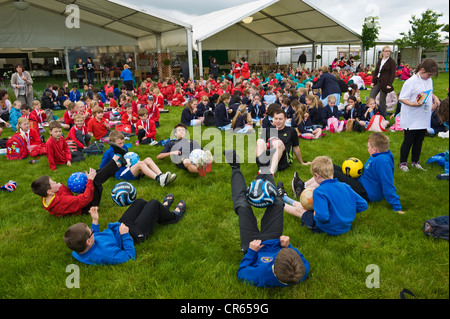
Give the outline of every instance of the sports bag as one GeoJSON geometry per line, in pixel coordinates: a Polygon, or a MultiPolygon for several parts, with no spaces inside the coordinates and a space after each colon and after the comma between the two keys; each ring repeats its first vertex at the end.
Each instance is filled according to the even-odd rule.
{"type": "Polygon", "coordinates": [[[425,221],[423,228],[423,231],[425,235],[430,236],[437,239],[439,238],[444,239],[448,241],[449,239],[449,218],[448,214],[443,216],[438,217],[425,221]]]}
{"type": "Polygon", "coordinates": [[[381,132],[387,132],[386,128],[388,121],[386,121],[378,112],[376,115],[372,116],[372,117],[369,124],[366,129],[366,131],[381,132]]]}
{"type": "Polygon", "coordinates": [[[18,160],[27,158],[29,154],[28,148],[25,141],[23,139],[20,135],[16,134],[15,134],[6,142],[6,146],[7,150],[6,156],[8,160],[18,160]]]}

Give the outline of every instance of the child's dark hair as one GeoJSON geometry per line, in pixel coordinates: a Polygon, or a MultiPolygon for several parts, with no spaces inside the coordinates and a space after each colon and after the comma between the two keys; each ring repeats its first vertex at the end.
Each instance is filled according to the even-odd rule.
{"type": "Polygon", "coordinates": [[[436,78],[439,74],[439,68],[437,63],[434,59],[428,58],[423,61],[416,67],[415,72],[416,73],[418,73],[422,68],[424,69],[426,73],[432,73],[436,78]]]}
{"type": "Polygon", "coordinates": [[[45,175],[37,179],[31,184],[31,188],[33,192],[34,193],[39,196],[44,197],[48,196],[47,191],[51,188],[50,183],[50,177],[47,175],[45,175]]]}
{"type": "Polygon", "coordinates": [[[282,283],[289,284],[293,284],[297,283],[304,277],[305,273],[305,269],[304,264],[301,258],[296,251],[291,248],[282,248],[277,255],[274,261],[274,273],[277,279],[282,283]]]}
{"type": "Polygon", "coordinates": [[[20,110],[30,110],[31,112],[31,107],[27,104],[22,104],[20,108],[20,110]]]}
{"type": "Polygon", "coordinates": [[[64,236],[64,241],[68,248],[78,253],[82,252],[87,248],[86,242],[89,237],[91,233],[88,226],[84,223],[78,223],[68,228],[64,236]]]}
{"type": "Polygon", "coordinates": [[[187,129],[187,128],[184,124],[180,123],[178,124],[174,127],[174,131],[175,130],[179,127],[181,127],[185,129],[186,131],[187,129]]]}

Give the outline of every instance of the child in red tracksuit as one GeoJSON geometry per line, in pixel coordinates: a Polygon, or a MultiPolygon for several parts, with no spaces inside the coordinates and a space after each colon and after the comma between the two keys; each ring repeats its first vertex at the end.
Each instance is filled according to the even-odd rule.
{"type": "Polygon", "coordinates": [[[91,168],[87,175],[88,179],[85,191],[75,197],[68,187],[54,181],[47,175],[41,177],[35,180],[31,186],[33,192],[42,198],[43,208],[49,212],[49,214],[59,217],[75,215],[88,214],[89,210],[92,206],[99,206],[101,199],[103,185],[110,177],[114,177],[120,166],[127,163],[120,158],[127,152],[116,145],[111,145],[114,149],[116,154],[121,155],[114,155],[113,159],[106,164],[103,168],[96,171],[91,168]]]}
{"type": "Polygon", "coordinates": [[[133,128],[135,128],[135,124],[137,123],[138,119],[138,113],[137,115],[134,111],[133,113],[133,108],[131,103],[125,103],[124,107],[125,111],[121,116],[121,123],[127,125],[131,125],[132,129],[132,132],[134,132],[133,128]]]}
{"type": "Polygon", "coordinates": [[[67,166],[71,166],[72,159],[70,150],[68,145],[66,141],[62,136],[62,127],[60,123],[53,120],[49,125],[49,129],[50,137],[46,142],[47,152],[47,156],[49,164],[50,169],[56,171],[56,165],[62,165],[67,164],[67,166]]]}
{"type": "Polygon", "coordinates": [[[185,100],[184,95],[182,92],[181,87],[177,87],[173,96],[172,102],[172,106],[182,106],[184,105],[186,101],[185,100]]]}
{"type": "Polygon", "coordinates": [[[139,117],[139,119],[137,122],[136,127],[138,134],[138,143],[143,145],[150,144],[154,140],[156,133],[156,128],[155,124],[153,120],[149,119],[148,115],[148,111],[144,108],[145,109],[140,109],[138,113],[139,117]]]}
{"type": "Polygon", "coordinates": [[[74,116],[74,120],[75,124],[70,130],[68,134],[67,141],[71,140],[75,142],[77,146],[78,150],[82,150],[89,145],[91,137],[88,133],[88,130],[86,125],[85,124],[84,117],[82,114],[78,114],[74,116]]]}
{"type": "Polygon", "coordinates": [[[154,102],[154,97],[151,95],[149,95],[148,98],[148,103],[145,108],[147,110],[149,119],[151,119],[155,124],[156,128],[160,127],[159,126],[159,124],[160,114],[159,109],[154,102]]]}

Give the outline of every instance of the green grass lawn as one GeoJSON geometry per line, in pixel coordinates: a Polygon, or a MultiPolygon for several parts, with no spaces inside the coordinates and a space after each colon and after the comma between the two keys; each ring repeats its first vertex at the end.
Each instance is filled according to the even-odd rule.
{"type": "MultiPolygon", "coordinates": [[[[80,222],[90,224],[90,216],[55,218],[43,210],[41,199],[31,192],[30,185],[34,179],[47,174],[54,180],[65,183],[71,173],[99,167],[101,156],[89,157],[83,162],[61,167],[56,172],[50,171],[46,157],[41,157],[38,164],[30,165],[27,160],[11,162],[0,156],[1,185],[12,179],[18,182],[17,190],[12,193],[0,192],[0,297],[4,299],[95,299],[100,298],[211,299],[398,299],[400,290],[408,288],[420,299],[449,299],[449,249],[447,241],[428,238],[421,231],[426,219],[449,214],[449,189],[447,181],[437,181],[436,175],[443,173],[443,168],[435,164],[425,165],[426,173],[413,169],[408,173],[395,170],[395,183],[406,215],[397,215],[386,202],[370,203],[367,211],[357,215],[350,232],[337,237],[315,234],[300,225],[300,220],[285,213],[284,232],[310,263],[311,271],[305,282],[288,288],[262,289],[244,284],[237,279],[237,272],[241,258],[238,219],[232,208],[230,182],[231,170],[227,164],[218,163],[213,166],[213,171],[204,178],[176,169],[169,159],[158,161],[156,157],[163,147],[145,146],[134,147],[135,137],[131,137],[132,150],[142,158],[149,157],[155,160],[163,172],[169,170],[177,173],[178,179],[164,188],[147,178],[133,182],[140,198],[161,200],[169,192],[175,193],[175,203],[182,198],[187,202],[187,211],[182,221],[177,224],[156,227],[153,235],[145,242],[136,246],[137,259],[118,266],[87,266],[73,259],[62,238],[68,226],[80,222]],[[72,264],[78,265],[80,272],[80,288],[67,288],[66,279],[70,274],[65,268],[72,264]],[[366,279],[372,272],[366,272],[366,266],[378,265],[380,272],[380,288],[366,288],[366,279]]],[[[338,165],[349,157],[356,157],[365,162],[369,156],[366,145],[369,133],[345,133],[331,134],[317,141],[300,140],[300,146],[304,160],[311,161],[318,155],[329,155],[338,165]]],[[[104,186],[103,198],[99,210],[101,230],[119,219],[125,209],[115,205],[108,194],[118,180],[108,180],[104,186]]],[[[158,130],[157,140],[169,137],[172,128],[180,119],[182,108],[170,107],[170,113],[161,115],[161,126],[158,130]]],[[[449,150],[448,140],[437,137],[425,139],[421,159],[423,164],[433,155],[449,150]]],[[[289,184],[294,171],[298,171],[302,180],[310,179],[309,168],[296,162],[292,168],[276,174],[275,180],[284,182],[289,195],[293,195],[289,184]]],[[[397,167],[403,136],[401,132],[388,133],[397,167]]],[[[438,97],[445,98],[448,86],[448,74],[442,74],[433,82],[438,97]]],[[[241,168],[248,183],[254,178],[257,172],[256,164],[242,164],[241,168]]],[[[223,163],[222,154],[215,148],[213,155],[223,163]]],[[[262,217],[264,210],[254,209],[258,220],[262,217]]],[[[398,92],[403,83],[396,81],[393,85],[398,92]]],[[[11,136],[11,131],[6,129],[3,136],[11,136]]],[[[202,146],[207,145],[211,140],[202,140],[202,146]]],[[[35,84],[35,90],[47,82],[35,84]]],[[[362,97],[368,96],[369,91],[363,91],[362,97]]]]}

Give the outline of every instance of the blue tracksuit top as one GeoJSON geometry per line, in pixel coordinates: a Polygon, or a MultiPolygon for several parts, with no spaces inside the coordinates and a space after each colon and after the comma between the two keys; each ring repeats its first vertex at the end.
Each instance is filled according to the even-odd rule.
{"type": "Polygon", "coordinates": [[[395,186],[394,185],[394,158],[392,153],[389,149],[387,152],[384,152],[373,154],[364,165],[364,169],[362,175],[357,179],[363,186],[367,193],[368,197],[371,202],[376,202],[385,199],[390,204],[391,204],[394,211],[398,211],[402,210],[399,197],[395,186]]]}
{"type": "Polygon", "coordinates": [[[121,73],[120,77],[121,77],[123,81],[133,81],[133,76],[132,72],[128,69],[124,69],[121,73]]]}
{"type": "Polygon", "coordinates": [[[72,256],[80,262],[90,265],[112,265],[124,263],[130,259],[135,260],[136,257],[134,243],[129,233],[121,235],[119,231],[120,223],[110,223],[104,231],[100,232],[99,225],[91,224],[91,228],[94,232],[94,244],[87,252],[80,254],[73,251],[72,256]]]}
{"type": "MultiPolygon", "coordinates": [[[[103,153],[102,159],[100,164],[99,169],[103,168],[108,162],[112,160],[115,154],[114,155],[114,151],[111,147],[103,153]]],[[[121,166],[116,173],[115,176],[117,180],[120,180],[121,174],[122,176],[123,171],[127,169],[125,166],[121,166]]],[[[129,151],[128,146],[126,143],[123,147],[127,152],[129,151]]]]}
{"type": "MultiPolygon", "coordinates": [[[[257,252],[251,249],[248,250],[241,262],[238,272],[238,278],[245,282],[252,284],[258,287],[284,287],[290,285],[280,283],[273,273],[272,267],[275,259],[278,253],[282,248],[279,239],[273,239],[269,240],[266,240],[262,242],[264,246],[257,252]]],[[[309,272],[310,268],[309,263],[298,250],[289,244],[288,248],[292,248],[298,253],[304,263],[305,271],[305,276],[299,281],[301,282],[305,280],[309,272]]]]}
{"type": "Polygon", "coordinates": [[[364,211],[368,209],[368,203],[348,185],[340,182],[336,179],[327,179],[322,182],[319,187],[315,188],[313,195],[313,205],[315,213],[314,218],[318,227],[323,231],[330,235],[339,235],[349,231],[357,213],[364,211]]]}

